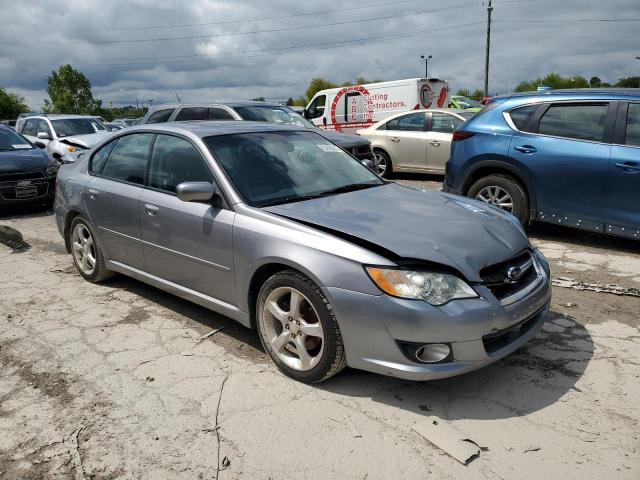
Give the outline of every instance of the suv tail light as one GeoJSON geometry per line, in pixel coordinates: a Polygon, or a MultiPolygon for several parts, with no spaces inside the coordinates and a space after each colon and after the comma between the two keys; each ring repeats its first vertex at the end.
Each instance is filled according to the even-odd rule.
{"type": "Polygon", "coordinates": [[[475,133],[467,131],[460,131],[454,130],[453,132],[452,141],[459,141],[464,140],[473,136],[475,133]]]}

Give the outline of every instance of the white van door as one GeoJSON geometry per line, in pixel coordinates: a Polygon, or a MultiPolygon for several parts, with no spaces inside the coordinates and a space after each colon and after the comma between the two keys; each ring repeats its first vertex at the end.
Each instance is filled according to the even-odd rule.
{"type": "Polygon", "coordinates": [[[315,125],[321,128],[325,127],[327,124],[327,117],[324,115],[327,111],[326,105],[327,99],[327,95],[323,94],[315,97],[306,108],[306,112],[305,117],[309,120],[315,125]]]}

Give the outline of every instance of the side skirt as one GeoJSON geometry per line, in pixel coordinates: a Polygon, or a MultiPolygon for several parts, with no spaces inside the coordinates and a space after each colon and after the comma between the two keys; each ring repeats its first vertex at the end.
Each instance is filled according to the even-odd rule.
{"type": "Polygon", "coordinates": [[[251,324],[248,312],[242,311],[237,307],[217,299],[147,273],[119,262],[108,260],[106,265],[108,269],[133,278],[192,302],[237,321],[246,327],[251,329],[251,324]]]}

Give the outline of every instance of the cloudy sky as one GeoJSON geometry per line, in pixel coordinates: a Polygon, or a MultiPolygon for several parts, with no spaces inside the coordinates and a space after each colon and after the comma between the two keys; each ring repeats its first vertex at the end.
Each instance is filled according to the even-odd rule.
{"type": "MultiPolygon", "coordinates": [[[[316,1],[286,0],[27,0],[0,0],[0,86],[24,96],[31,108],[39,108],[46,97],[46,79],[51,70],[66,62],[88,75],[95,95],[107,105],[135,104],[135,100],[174,101],[176,91],[183,101],[246,99],[259,96],[275,100],[302,95],[312,77],[319,76],[339,82],[361,76],[388,80],[424,76],[424,66],[419,55],[434,55],[429,64],[429,75],[447,79],[453,89],[483,87],[486,9],[481,1],[449,0],[332,0],[316,1]]],[[[567,75],[599,76],[603,81],[615,82],[621,76],[640,75],[640,1],[634,0],[494,0],[490,84],[490,92],[505,92],[519,82],[554,71],[567,75]]]]}

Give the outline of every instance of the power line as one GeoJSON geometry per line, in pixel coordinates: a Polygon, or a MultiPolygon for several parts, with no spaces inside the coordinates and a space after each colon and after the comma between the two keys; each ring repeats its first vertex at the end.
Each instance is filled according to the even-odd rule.
{"type": "MultiPolygon", "coordinates": [[[[334,42],[322,43],[317,43],[284,47],[236,52],[220,52],[213,54],[206,55],[207,57],[242,58],[248,58],[264,56],[274,54],[280,54],[297,53],[303,51],[308,51],[323,50],[329,47],[341,48],[354,44],[364,44],[397,39],[419,36],[431,33],[452,30],[458,30],[466,27],[483,24],[483,21],[479,21],[470,23],[403,33],[382,36],[368,37],[334,42]]],[[[128,66],[133,65],[137,66],[148,65],[193,63],[208,62],[214,61],[216,58],[206,58],[202,59],[189,59],[169,61],[149,62],[112,63],[98,62],[89,62],[85,63],[81,62],[75,63],[79,65],[120,66],[128,66]]],[[[16,63],[16,65],[31,66],[41,66],[46,67],[59,65],[59,63],[44,64],[39,62],[34,63],[16,63]]],[[[188,58],[196,56],[196,55],[184,56],[188,58]]]]}
{"type": "Polygon", "coordinates": [[[494,20],[494,22],[507,23],[543,23],[560,22],[564,23],[575,22],[639,22],[640,18],[612,19],[576,19],[570,18],[572,19],[512,19],[494,20]]]}
{"type": "Polygon", "coordinates": [[[472,2],[434,9],[419,11],[409,12],[350,20],[307,26],[297,26],[271,29],[257,30],[246,32],[231,32],[216,34],[206,34],[166,37],[161,37],[141,39],[119,40],[98,40],[78,42],[33,42],[29,43],[19,42],[6,42],[0,43],[2,45],[76,45],[80,43],[85,44],[112,44],[133,43],[154,42],[163,41],[226,37],[235,36],[243,36],[262,33],[273,33],[286,31],[303,30],[359,23],[385,20],[394,18],[453,10],[473,6],[482,5],[478,2],[472,2]]]}
{"type": "MultiPolygon", "coordinates": [[[[329,10],[300,13],[278,16],[231,20],[211,22],[178,24],[130,27],[95,28],[75,29],[68,29],[71,31],[92,31],[96,32],[103,31],[128,31],[141,30],[166,29],[218,25],[277,20],[316,15],[321,15],[337,13],[342,13],[350,11],[360,10],[364,8],[374,8],[380,6],[392,6],[407,3],[412,3],[419,0],[400,0],[400,1],[369,4],[363,4],[358,6],[333,10],[329,10]]],[[[518,0],[521,1],[534,1],[532,0],[518,0]]]]}

